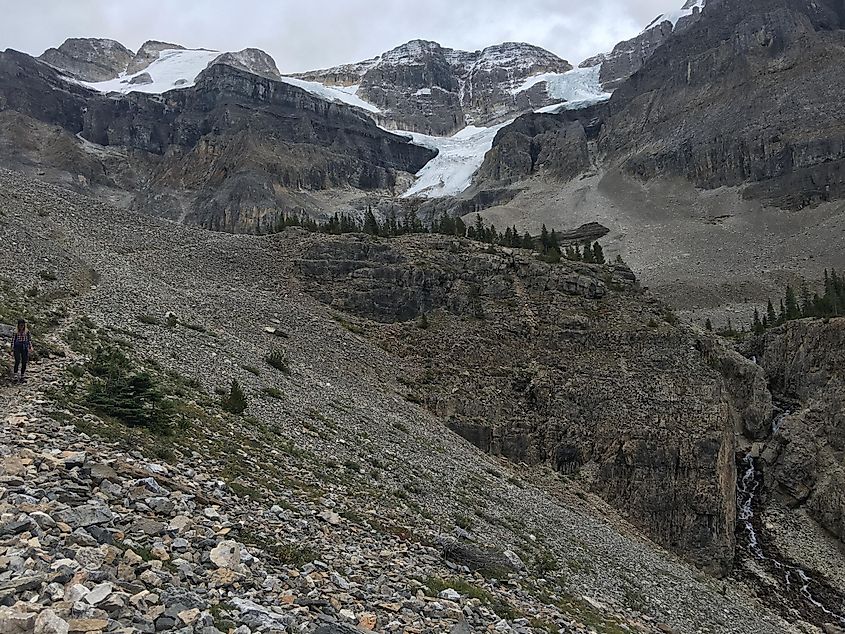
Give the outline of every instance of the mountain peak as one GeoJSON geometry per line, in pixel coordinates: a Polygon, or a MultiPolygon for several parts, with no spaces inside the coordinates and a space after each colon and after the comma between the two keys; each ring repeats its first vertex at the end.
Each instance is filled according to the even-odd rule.
{"type": "Polygon", "coordinates": [[[125,69],[133,57],[133,52],[115,40],[104,38],[68,38],[57,48],[49,48],[38,58],[76,79],[87,81],[101,81],[112,78],[125,69]]]}

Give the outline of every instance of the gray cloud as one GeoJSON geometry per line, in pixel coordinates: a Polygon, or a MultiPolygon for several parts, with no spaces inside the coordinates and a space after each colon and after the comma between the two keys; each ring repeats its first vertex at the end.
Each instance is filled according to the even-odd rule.
{"type": "Polygon", "coordinates": [[[146,39],[168,40],[188,46],[235,51],[252,45],[271,53],[283,73],[338,65],[371,57],[413,38],[431,39],[450,47],[473,50],[505,41],[526,41],[546,48],[575,63],[593,54],[609,49],[618,41],[632,37],[661,12],[679,8],[683,0],[407,0],[159,0],[155,2],[112,0],[0,0],[0,48],[13,48],[36,55],[70,37],[110,37],[134,50],[146,39]]]}

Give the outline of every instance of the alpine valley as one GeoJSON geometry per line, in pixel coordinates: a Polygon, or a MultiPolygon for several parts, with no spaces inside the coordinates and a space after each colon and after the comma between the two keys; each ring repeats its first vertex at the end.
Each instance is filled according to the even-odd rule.
{"type": "Polygon", "coordinates": [[[660,15],[637,36],[577,64],[529,43],[508,42],[469,52],[415,39],[371,59],[295,74],[263,50],[220,51],[151,40],[135,51],[112,39],[72,38],[36,57],[9,48],[0,55],[0,335],[11,340],[17,318],[26,317],[35,341],[25,383],[0,361],[0,633],[465,633],[844,634],[845,620],[845,0],[690,0],[676,11],[660,15]]]}

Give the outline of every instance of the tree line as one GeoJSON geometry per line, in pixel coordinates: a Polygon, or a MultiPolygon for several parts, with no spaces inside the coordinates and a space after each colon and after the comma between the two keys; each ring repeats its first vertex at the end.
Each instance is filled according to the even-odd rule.
{"type": "Polygon", "coordinates": [[[811,293],[806,281],[802,281],[798,294],[791,285],[787,285],[784,296],[779,302],[779,309],[775,309],[771,300],[768,301],[765,313],[761,315],[759,310],[755,308],[750,329],[757,334],[764,333],[767,329],[779,326],[789,321],[803,318],[814,317],[824,318],[841,316],[845,315],[845,280],[833,269],[829,272],[825,268],[823,280],[823,291],[821,295],[817,292],[811,293]]]}
{"type": "Polygon", "coordinates": [[[598,241],[592,242],[588,240],[582,243],[562,247],[559,235],[555,229],[549,230],[543,224],[539,238],[532,237],[527,231],[521,234],[515,226],[506,228],[504,232],[498,231],[494,224],[486,225],[480,214],[476,214],[474,223],[468,226],[461,218],[454,218],[443,212],[440,218],[433,221],[427,226],[422,223],[413,209],[409,210],[402,220],[398,219],[395,210],[391,210],[384,221],[380,222],[369,206],[361,221],[348,214],[336,213],[327,220],[318,221],[304,214],[283,214],[274,225],[274,231],[278,232],[292,226],[300,227],[309,231],[337,235],[347,233],[362,233],[383,237],[393,237],[416,233],[425,233],[461,237],[493,245],[538,250],[547,262],[556,262],[563,258],[574,261],[601,264],[606,262],[602,247],[598,241]]]}

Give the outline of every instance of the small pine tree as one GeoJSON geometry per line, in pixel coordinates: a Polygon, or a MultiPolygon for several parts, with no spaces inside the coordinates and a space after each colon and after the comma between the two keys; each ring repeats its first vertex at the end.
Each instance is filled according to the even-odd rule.
{"type": "Polygon", "coordinates": [[[483,220],[480,214],[476,214],[475,219],[474,225],[476,238],[481,241],[485,240],[484,239],[485,233],[485,229],[483,220]]]}
{"type": "Polygon", "coordinates": [[[769,326],[773,327],[777,324],[778,318],[773,305],[770,298],[767,304],[766,315],[766,319],[769,326]]]}
{"type": "Polygon", "coordinates": [[[549,233],[545,224],[543,224],[541,229],[540,242],[541,247],[541,251],[544,255],[548,251],[550,238],[549,233]]]}
{"type": "Polygon", "coordinates": [[[522,248],[529,249],[534,249],[534,241],[530,234],[526,231],[522,237],[522,248]]]}
{"type": "Polygon", "coordinates": [[[422,330],[425,330],[429,328],[429,322],[426,314],[422,313],[417,321],[417,327],[422,330]]]}
{"type": "Polygon", "coordinates": [[[785,296],[785,319],[790,320],[801,319],[801,311],[794,291],[790,285],[787,285],[785,296]]]}
{"type": "Polygon", "coordinates": [[[462,219],[459,217],[455,219],[455,228],[454,232],[456,236],[461,237],[465,237],[467,233],[467,229],[466,225],[462,219]]]}
{"type": "Polygon", "coordinates": [[[229,392],[223,399],[221,405],[224,410],[233,414],[241,414],[247,409],[247,398],[237,379],[233,378],[231,384],[229,392]]]}
{"type": "Polygon", "coordinates": [[[592,253],[594,262],[598,264],[605,264],[605,259],[602,247],[597,240],[593,245],[592,253]]]}
{"type": "Polygon", "coordinates": [[[707,331],[713,331],[713,326],[710,318],[707,318],[705,322],[705,327],[707,331]]]}
{"type": "Polygon", "coordinates": [[[594,263],[594,257],[591,245],[588,241],[584,246],[583,257],[583,261],[589,263],[594,263]]]}

